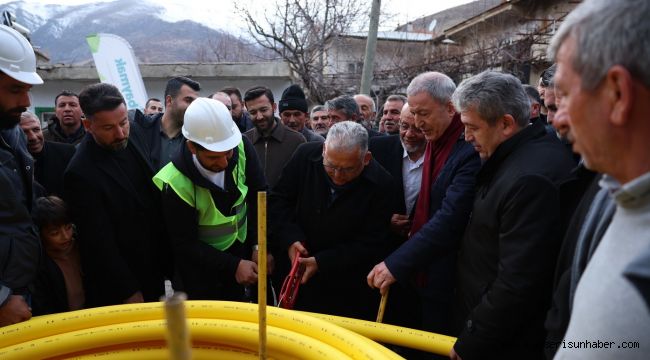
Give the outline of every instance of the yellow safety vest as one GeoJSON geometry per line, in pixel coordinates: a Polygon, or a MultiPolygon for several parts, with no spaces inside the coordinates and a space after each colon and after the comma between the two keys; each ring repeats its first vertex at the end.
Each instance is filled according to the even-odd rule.
{"type": "Polygon", "coordinates": [[[170,162],[153,177],[153,182],[162,192],[163,186],[170,186],[179,197],[189,205],[197,209],[198,213],[198,235],[200,240],[221,251],[226,250],[237,240],[244,243],[247,233],[247,208],[245,200],[248,190],[245,173],[246,159],[242,140],[237,148],[238,154],[238,161],[232,173],[234,181],[241,194],[233,206],[234,216],[225,216],[218,210],[208,189],[194,185],[190,179],[183,174],[170,162]]]}

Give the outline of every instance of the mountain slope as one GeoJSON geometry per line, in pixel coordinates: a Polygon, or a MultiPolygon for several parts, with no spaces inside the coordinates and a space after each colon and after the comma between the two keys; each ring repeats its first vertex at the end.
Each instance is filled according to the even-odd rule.
{"type": "Polygon", "coordinates": [[[162,6],[143,1],[123,0],[100,3],[70,6],[33,3],[21,0],[0,5],[0,10],[9,10],[15,14],[18,22],[31,30],[31,42],[50,56],[52,63],[83,63],[93,59],[84,37],[94,33],[110,33],[123,37],[131,44],[138,59],[143,63],[202,62],[213,61],[258,61],[264,57],[264,52],[252,45],[226,32],[209,28],[201,24],[188,20],[171,23],[159,18],[166,11],[162,6]]]}

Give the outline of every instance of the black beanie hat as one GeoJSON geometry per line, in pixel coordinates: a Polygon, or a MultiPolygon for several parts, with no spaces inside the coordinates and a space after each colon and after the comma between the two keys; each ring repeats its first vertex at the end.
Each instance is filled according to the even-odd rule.
{"type": "Polygon", "coordinates": [[[281,113],[285,110],[298,110],[307,113],[308,109],[307,103],[305,95],[303,91],[299,86],[294,84],[285,89],[279,102],[279,112],[281,113]]]}

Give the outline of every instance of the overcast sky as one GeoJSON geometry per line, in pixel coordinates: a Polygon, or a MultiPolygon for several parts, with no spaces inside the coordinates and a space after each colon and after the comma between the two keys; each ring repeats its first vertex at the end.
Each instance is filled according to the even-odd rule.
{"type": "MultiPolygon", "coordinates": [[[[190,19],[211,27],[219,28],[223,24],[229,24],[231,29],[233,24],[239,23],[239,17],[234,12],[233,5],[236,1],[240,4],[245,3],[254,8],[258,8],[272,0],[221,0],[210,2],[210,6],[206,6],[207,1],[175,0],[148,0],[154,3],[164,6],[167,10],[164,19],[172,22],[186,19],[190,19]]],[[[380,20],[380,30],[391,30],[396,26],[421,17],[435,13],[442,10],[473,1],[471,0],[383,0],[382,5],[382,13],[387,14],[396,14],[389,22],[386,18],[380,20]]],[[[43,4],[64,4],[73,5],[105,1],[73,0],[24,0],[28,2],[37,2],[43,4]]],[[[0,0],[0,4],[10,2],[10,0],[0,0]]]]}

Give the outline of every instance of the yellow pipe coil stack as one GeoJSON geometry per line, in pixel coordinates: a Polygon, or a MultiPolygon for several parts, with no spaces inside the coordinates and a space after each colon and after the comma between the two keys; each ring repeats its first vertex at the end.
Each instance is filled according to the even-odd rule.
{"type": "MultiPolygon", "coordinates": [[[[169,354],[164,342],[166,330],[163,303],[143,303],[111,306],[43,316],[22,323],[0,328],[0,359],[42,359],[46,358],[111,359],[165,359],[169,354]]],[[[398,355],[372,340],[447,355],[456,338],[426,332],[366,321],[269,307],[267,311],[267,354],[269,358],[280,359],[401,359],[398,355]]],[[[193,347],[192,354],[194,359],[249,359],[258,358],[259,333],[257,304],[216,301],[189,301],[185,303],[193,347]]]]}

